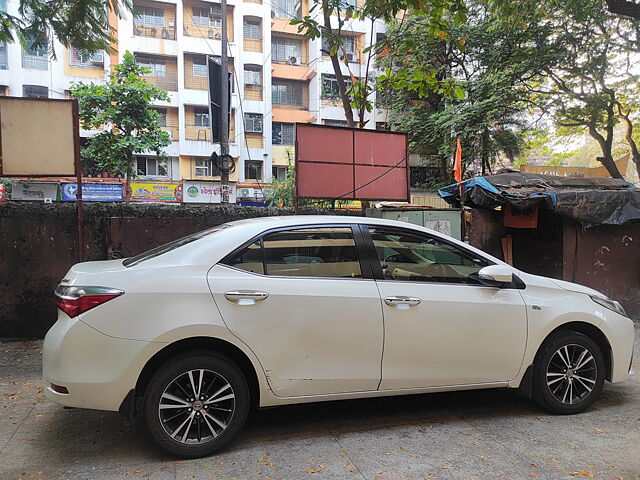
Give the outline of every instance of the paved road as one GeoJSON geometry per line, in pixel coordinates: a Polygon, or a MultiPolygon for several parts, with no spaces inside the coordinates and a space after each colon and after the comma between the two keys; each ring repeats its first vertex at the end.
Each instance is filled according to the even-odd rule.
{"type": "MultiPolygon", "coordinates": [[[[41,342],[0,342],[0,480],[25,479],[225,479],[355,479],[559,479],[640,479],[640,374],[630,381],[614,385],[606,384],[602,397],[589,412],[575,416],[552,416],[511,391],[477,391],[349,401],[277,408],[253,413],[241,435],[221,453],[206,459],[182,461],[167,456],[153,446],[139,423],[130,424],[116,413],[65,409],[44,400],[40,378],[41,342]]],[[[640,328],[636,328],[635,370],[640,372],[640,328]]]]}

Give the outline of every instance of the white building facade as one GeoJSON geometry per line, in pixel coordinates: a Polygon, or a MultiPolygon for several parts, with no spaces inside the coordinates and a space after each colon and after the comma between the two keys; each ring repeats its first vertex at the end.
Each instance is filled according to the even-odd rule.
{"type": "MultiPolygon", "coordinates": [[[[161,114],[161,125],[172,134],[172,144],[165,149],[167,158],[157,158],[151,155],[137,157],[139,177],[157,180],[217,180],[220,176],[208,159],[213,151],[219,151],[219,145],[212,143],[209,125],[206,56],[221,54],[221,7],[219,3],[199,0],[134,1],[134,11],[119,19],[112,15],[111,24],[116,30],[117,41],[115,54],[98,53],[90,58],[82,58],[75,49],[56,44],[54,60],[44,51],[24,50],[19,43],[0,44],[0,95],[32,97],[68,98],[72,82],[103,82],[112,65],[119,62],[127,50],[152,71],[146,79],[168,92],[170,100],[154,105],[161,114]]],[[[227,11],[230,71],[234,72],[231,97],[230,154],[236,159],[236,168],[230,179],[245,187],[271,182],[274,177],[283,178],[294,151],[296,122],[347,126],[330,58],[322,51],[322,39],[307,41],[288,21],[309,14],[309,0],[271,0],[273,2],[229,0],[227,11]]],[[[364,76],[368,54],[362,52],[387,31],[384,23],[359,20],[349,20],[343,29],[344,48],[350,59],[349,67],[341,65],[344,75],[364,76]]],[[[376,98],[374,92],[370,98],[374,105],[373,112],[366,115],[366,128],[375,128],[385,122],[385,113],[375,107],[376,98]]],[[[18,2],[0,0],[0,7],[17,16],[18,2]]],[[[80,132],[84,138],[92,132],[80,132]]]]}

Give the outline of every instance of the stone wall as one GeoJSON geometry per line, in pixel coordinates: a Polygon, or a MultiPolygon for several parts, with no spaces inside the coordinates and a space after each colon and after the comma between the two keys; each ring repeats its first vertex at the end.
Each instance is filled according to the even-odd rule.
{"type": "MultiPolygon", "coordinates": [[[[53,291],[70,267],[78,261],[76,204],[68,203],[47,204],[26,202],[9,202],[0,205],[0,338],[42,338],[56,319],[53,291]]],[[[222,223],[244,218],[293,214],[292,209],[210,205],[195,206],[160,204],[96,204],[85,204],[84,215],[85,243],[82,247],[85,260],[99,260],[131,256],[167,242],[222,223]]],[[[301,213],[320,214],[334,214],[329,210],[308,210],[301,213]]]]}

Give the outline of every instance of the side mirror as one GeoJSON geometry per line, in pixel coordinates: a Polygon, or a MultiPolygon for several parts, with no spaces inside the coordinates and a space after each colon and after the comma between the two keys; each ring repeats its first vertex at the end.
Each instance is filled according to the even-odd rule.
{"type": "Polygon", "coordinates": [[[513,279],[512,270],[508,267],[501,265],[491,265],[481,269],[478,273],[479,280],[482,284],[498,287],[503,287],[512,283],[513,279]]]}

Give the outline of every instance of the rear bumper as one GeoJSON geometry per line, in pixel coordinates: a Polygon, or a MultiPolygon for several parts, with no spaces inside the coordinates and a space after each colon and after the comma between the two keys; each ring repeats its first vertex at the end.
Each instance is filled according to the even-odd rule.
{"type": "Polygon", "coordinates": [[[43,377],[46,397],[52,401],[65,406],[114,411],[118,411],[127,394],[135,387],[138,376],[146,360],[156,348],[165,345],[133,340],[129,340],[111,337],[103,334],[76,318],[71,319],[62,313],[59,319],[46,335],[43,346],[43,377]],[[53,390],[51,384],[67,387],[68,393],[60,393],[53,390]]]}

